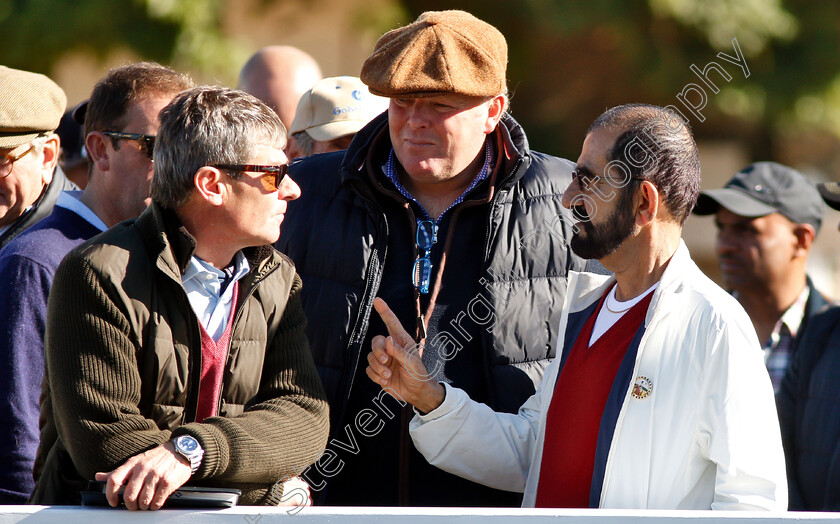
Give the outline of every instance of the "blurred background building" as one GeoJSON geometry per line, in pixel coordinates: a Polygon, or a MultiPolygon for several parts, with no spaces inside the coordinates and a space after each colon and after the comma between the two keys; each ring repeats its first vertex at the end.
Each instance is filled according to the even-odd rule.
{"type": "MultiPolygon", "coordinates": [[[[316,57],[325,76],[356,75],[378,37],[387,30],[413,20],[421,11],[461,8],[497,26],[506,35],[510,49],[508,74],[513,116],[525,126],[533,148],[575,160],[589,123],[608,106],[637,101],[678,107],[691,122],[701,148],[705,190],[719,187],[743,166],[757,160],[773,160],[795,167],[817,180],[840,180],[840,2],[815,2],[804,0],[593,0],[578,2],[570,0],[131,0],[0,0],[0,30],[4,36],[0,64],[49,74],[66,90],[71,105],[86,98],[96,80],[111,66],[141,59],[154,60],[192,74],[197,81],[235,86],[239,69],[253,52],[269,44],[295,45],[316,57]],[[717,92],[697,74],[713,61],[723,68],[731,79],[706,68],[707,75],[717,92]],[[736,59],[735,40],[747,66],[743,67],[721,58],[719,52],[736,59]],[[679,98],[698,108],[693,114],[679,98]]],[[[837,229],[840,213],[828,210],[810,262],[817,286],[840,299],[840,246],[837,229]]],[[[715,233],[712,218],[690,217],[684,236],[696,259],[713,278],[718,276],[714,251],[715,233]]]]}

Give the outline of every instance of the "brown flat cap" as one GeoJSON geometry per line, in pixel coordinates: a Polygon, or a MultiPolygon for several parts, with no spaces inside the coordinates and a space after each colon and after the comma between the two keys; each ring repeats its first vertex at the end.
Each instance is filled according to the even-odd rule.
{"type": "Polygon", "coordinates": [[[66,106],[66,97],[64,91],[54,82],[44,75],[0,66],[0,149],[10,149],[28,143],[40,133],[53,131],[57,128],[66,106]]]}
{"type": "Polygon", "coordinates": [[[390,97],[406,96],[419,97],[455,93],[473,96],[495,96],[506,92],[507,43],[501,32],[493,26],[464,11],[449,10],[424,12],[414,23],[388,32],[379,39],[372,54],[363,65],[360,76],[372,94],[390,97]]]}

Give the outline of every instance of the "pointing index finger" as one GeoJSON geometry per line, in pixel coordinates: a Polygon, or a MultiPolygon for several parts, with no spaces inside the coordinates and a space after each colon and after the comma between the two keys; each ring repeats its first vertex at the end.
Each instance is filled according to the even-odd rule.
{"type": "Polygon", "coordinates": [[[414,340],[403,327],[397,317],[382,298],[376,297],[373,303],[374,307],[382,319],[388,330],[389,334],[402,349],[407,345],[414,344],[414,340]]]}

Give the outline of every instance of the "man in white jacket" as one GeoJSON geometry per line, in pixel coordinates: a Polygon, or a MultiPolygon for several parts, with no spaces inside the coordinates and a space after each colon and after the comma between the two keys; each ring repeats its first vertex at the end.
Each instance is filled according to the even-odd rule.
{"type": "Polygon", "coordinates": [[[785,510],[787,502],[784,460],[773,393],[753,326],[740,304],[698,270],[681,239],[682,225],[696,202],[700,184],[699,156],[690,130],[675,113],[653,106],[634,104],[609,109],[590,126],[564,203],[579,220],[571,246],[578,256],[597,259],[615,274],[610,277],[584,273],[570,274],[556,355],[536,393],[514,414],[495,413],[454,387],[428,380],[418,348],[380,298],[374,304],[388,326],[390,336],[373,339],[367,375],[397,397],[414,405],[418,412],[411,424],[412,441],[432,465],[495,488],[524,492],[523,506],[743,510],[785,510]]]}

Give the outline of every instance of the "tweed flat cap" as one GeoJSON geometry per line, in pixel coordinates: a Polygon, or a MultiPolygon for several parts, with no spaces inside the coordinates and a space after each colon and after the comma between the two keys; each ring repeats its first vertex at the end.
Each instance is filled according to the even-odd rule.
{"type": "Polygon", "coordinates": [[[0,66],[0,149],[10,149],[28,143],[40,133],[53,131],[57,128],[66,106],[66,97],[64,91],[54,82],[44,75],[0,66]]]}
{"type": "Polygon", "coordinates": [[[507,43],[501,32],[493,26],[464,11],[449,10],[424,12],[414,23],[388,32],[379,39],[372,54],[363,65],[360,76],[372,94],[389,97],[407,96],[418,97],[455,93],[473,96],[493,96],[506,93],[507,43]]]}

